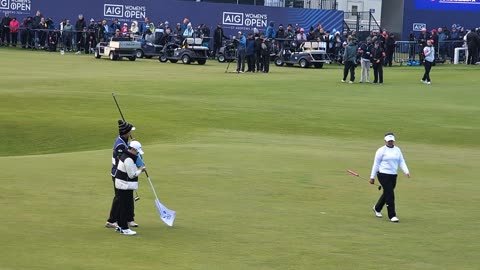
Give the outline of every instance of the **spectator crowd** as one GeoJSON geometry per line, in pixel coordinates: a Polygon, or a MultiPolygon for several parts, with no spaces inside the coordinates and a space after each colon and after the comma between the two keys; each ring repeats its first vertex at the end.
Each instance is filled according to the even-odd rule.
{"type": "MultiPolygon", "coordinates": [[[[51,51],[64,50],[79,53],[92,53],[97,43],[107,41],[112,37],[130,37],[142,41],[162,45],[172,42],[182,43],[184,39],[191,37],[200,37],[204,39],[204,45],[210,48],[210,56],[213,58],[217,56],[221,47],[225,46],[225,40],[230,39],[225,34],[221,24],[217,25],[213,33],[207,25],[203,24],[195,26],[186,18],[172,26],[168,21],[155,23],[145,17],[144,21],[133,21],[129,24],[121,23],[117,18],[108,23],[106,19],[96,20],[92,18],[88,20],[80,13],[74,23],[68,19],[63,19],[58,25],[49,17],[44,16],[39,9],[35,15],[19,20],[8,13],[1,19],[0,36],[0,46],[7,46],[20,47],[26,49],[38,49],[51,51]]],[[[248,71],[261,70],[265,72],[265,68],[260,68],[264,62],[261,55],[278,54],[280,50],[287,48],[295,50],[300,48],[300,44],[306,41],[321,41],[326,43],[326,51],[331,60],[344,64],[343,58],[349,35],[353,43],[360,47],[369,40],[372,47],[376,42],[386,55],[382,60],[383,66],[391,66],[394,61],[394,54],[398,44],[395,35],[386,31],[373,31],[369,33],[363,32],[357,35],[356,30],[339,32],[335,30],[324,29],[320,23],[307,29],[302,28],[298,24],[276,25],[271,21],[263,33],[256,28],[250,33],[243,33],[238,37],[241,42],[236,42],[237,58],[240,53],[239,61],[247,61],[248,71]]],[[[423,28],[419,35],[410,32],[408,52],[410,60],[414,60],[418,54],[419,59],[423,60],[422,50],[426,45],[426,40],[432,40],[437,55],[436,59],[444,60],[453,58],[454,48],[468,46],[468,64],[474,64],[478,62],[480,43],[479,33],[480,29],[470,31],[463,28],[451,27],[453,28],[441,27],[429,31],[423,28]]],[[[360,60],[362,53],[359,52],[356,57],[360,60]]],[[[240,66],[237,71],[241,72],[244,68],[240,66]]]]}

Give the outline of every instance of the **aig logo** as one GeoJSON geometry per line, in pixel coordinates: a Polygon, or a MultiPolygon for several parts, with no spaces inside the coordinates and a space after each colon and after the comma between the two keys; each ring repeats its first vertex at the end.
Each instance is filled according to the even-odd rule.
{"type": "Polygon", "coordinates": [[[104,16],[109,17],[123,17],[124,11],[124,7],[123,5],[105,4],[104,5],[104,16]]]}
{"type": "Polygon", "coordinates": [[[426,28],[426,24],[424,23],[413,23],[413,31],[420,31],[423,29],[421,28],[426,28]]]}
{"type": "Polygon", "coordinates": [[[0,9],[9,9],[10,4],[9,1],[10,0],[0,0],[0,9]]]}
{"type": "Polygon", "coordinates": [[[227,12],[223,12],[223,24],[228,25],[235,25],[242,26],[244,21],[244,14],[242,13],[227,12]]]}

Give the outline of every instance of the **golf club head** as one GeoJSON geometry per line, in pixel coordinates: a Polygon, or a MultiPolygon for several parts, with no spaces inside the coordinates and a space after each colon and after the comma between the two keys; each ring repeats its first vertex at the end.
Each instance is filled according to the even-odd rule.
{"type": "Polygon", "coordinates": [[[135,202],[140,200],[140,197],[136,196],[134,199],[135,202]]]}

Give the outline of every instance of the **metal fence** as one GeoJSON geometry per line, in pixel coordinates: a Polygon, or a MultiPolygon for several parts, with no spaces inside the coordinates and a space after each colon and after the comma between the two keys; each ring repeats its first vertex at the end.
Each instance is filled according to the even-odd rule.
{"type": "MultiPolygon", "coordinates": [[[[394,61],[401,65],[405,63],[408,64],[420,62],[423,60],[423,49],[425,45],[420,43],[417,41],[397,41],[395,45],[394,57],[394,61]]],[[[435,49],[435,58],[437,63],[443,63],[447,62],[454,63],[455,59],[455,48],[462,48],[465,46],[463,40],[449,40],[440,42],[436,45],[434,45],[435,49]]],[[[457,62],[461,62],[466,61],[466,54],[464,50],[463,50],[457,54],[457,62]]]]}

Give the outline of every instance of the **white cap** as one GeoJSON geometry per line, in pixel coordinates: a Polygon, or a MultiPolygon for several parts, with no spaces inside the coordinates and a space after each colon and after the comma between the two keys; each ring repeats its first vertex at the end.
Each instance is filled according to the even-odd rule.
{"type": "Polygon", "coordinates": [[[141,155],[145,154],[144,153],[142,149],[142,147],[140,143],[141,142],[135,141],[131,141],[129,145],[129,147],[130,147],[134,149],[141,155]]]}
{"type": "Polygon", "coordinates": [[[395,138],[393,134],[389,134],[385,136],[384,139],[384,140],[388,142],[389,141],[395,141],[395,138]]]}

